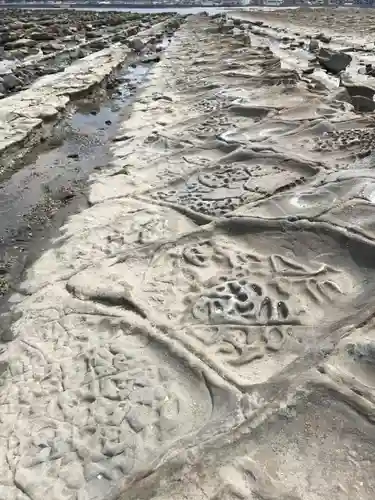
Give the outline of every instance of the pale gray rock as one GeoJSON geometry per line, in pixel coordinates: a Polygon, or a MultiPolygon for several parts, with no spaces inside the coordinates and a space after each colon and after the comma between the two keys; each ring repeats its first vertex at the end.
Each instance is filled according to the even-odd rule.
{"type": "Polygon", "coordinates": [[[141,52],[144,48],[144,43],[140,38],[136,37],[135,37],[130,41],[129,45],[133,50],[137,52],[141,52]]]}
{"type": "Polygon", "coordinates": [[[101,39],[95,39],[91,41],[90,41],[87,46],[93,49],[98,50],[103,50],[108,44],[109,43],[101,39]]]}
{"type": "MultiPolygon", "coordinates": [[[[332,93],[323,85],[310,93],[295,69],[284,69],[282,58],[258,45],[251,49],[217,33],[217,24],[203,16],[189,16],[132,106],[132,113],[118,127],[118,141],[108,142],[111,164],[91,176],[88,208],[70,217],[53,243],[27,270],[12,305],[21,316],[10,325],[15,338],[2,353],[6,367],[1,379],[0,437],[4,458],[0,463],[0,498],[7,500],[102,500],[112,498],[123,500],[315,500],[374,499],[375,348],[373,311],[374,245],[374,168],[354,159],[371,153],[374,136],[371,116],[358,116],[351,107],[331,99],[337,90],[350,95],[333,77],[332,93]]],[[[92,88],[131,54],[118,46],[86,58],[57,75],[39,80],[27,91],[6,99],[0,109],[2,137],[12,146],[33,135],[31,121],[40,130],[42,111],[51,117],[68,107],[72,97],[92,88]]],[[[321,18],[314,8],[285,13],[292,17],[308,11],[321,18]]],[[[280,9],[266,17],[284,15],[280,9]]]]}
{"type": "Polygon", "coordinates": [[[16,66],[16,64],[14,61],[4,60],[5,61],[0,61],[0,76],[3,76],[11,73],[13,68],[17,67],[16,66]]]}
{"type": "MultiPolygon", "coordinates": [[[[16,143],[19,151],[23,144],[28,139],[32,145],[33,131],[41,127],[44,121],[56,117],[61,110],[65,108],[73,97],[83,91],[94,86],[110,75],[115,68],[120,64],[129,53],[128,47],[114,46],[108,49],[94,53],[67,68],[63,72],[46,76],[34,82],[29,89],[2,100],[0,108],[0,151],[6,150],[16,143]],[[32,101],[33,106],[29,107],[32,101]],[[8,119],[11,115],[12,120],[8,119]]],[[[2,82],[5,88],[11,90],[22,81],[11,73],[8,66],[3,68],[2,82]]],[[[10,165],[13,160],[9,159],[10,165]]],[[[49,73],[54,69],[50,68],[49,73]]]]}
{"type": "Polygon", "coordinates": [[[45,43],[40,46],[40,47],[44,54],[45,53],[57,52],[65,49],[65,45],[55,42],[48,42],[50,43],[45,43]]]}
{"type": "Polygon", "coordinates": [[[240,37],[241,37],[243,33],[240,29],[235,27],[236,28],[233,28],[231,32],[233,37],[239,38],[240,37]]]}
{"type": "Polygon", "coordinates": [[[250,32],[246,31],[243,34],[242,40],[245,46],[251,47],[252,45],[252,41],[251,37],[250,32]]]}
{"type": "Polygon", "coordinates": [[[56,38],[56,34],[50,33],[46,31],[42,32],[43,31],[34,31],[36,32],[32,32],[29,36],[32,40],[39,41],[46,41],[53,40],[56,38]]]}
{"type": "Polygon", "coordinates": [[[324,34],[325,33],[321,33],[317,35],[316,35],[315,39],[327,44],[331,42],[332,37],[324,34]]]}
{"type": "Polygon", "coordinates": [[[312,52],[318,51],[320,46],[318,40],[312,39],[311,39],[309,43],[309,51],[312,52]]]}
{"type": "Polygon", "coordinates": [[[36,41],[29,38],[22,38],[15,41],[6,43],[5,45],[5,49],[7,50],[11,50],[26,47],[33,47],[35,46],[37,42],[36,41]]]}
{"type": "Polygon", "coordinates": [[[351,97],[347,89],[341,88],[340,88],[333,92],[332,96],[332,100],[340,101],[341,102],[350,103],[351,101],[351,97]]]}
{"type": "Polygon", "coordinates": [[[22,81],[16,76],[12,73],[11,73],[4,75],[2,78],[2,83],[6,90],[11,90],[15,87],[20,86],[22,85],[22,81]]]}
{"type": "Polygon", "coordinates": [[[233,19],[229,19],[225,17],[224,16],[221,20],[220,18],[219,26],[219,30],[223,33],[228,33],[232,31],[235,25],[233,19]]]}

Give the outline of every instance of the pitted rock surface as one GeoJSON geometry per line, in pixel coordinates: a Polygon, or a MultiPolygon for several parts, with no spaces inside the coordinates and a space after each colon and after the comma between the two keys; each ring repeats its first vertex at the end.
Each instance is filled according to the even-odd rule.
{"type": "Polygon", "coordinates": [[[374,253],[374,175],[372,165],[372,115],[335,99],[340,77],[304,75],[297,58],[292,65],[289,49],[279,49],[271,35],[273,14],[265,13],[264,23],[237,12],[233,17],[193,15],[177,31],[112,145],[112,165],[93,175],[89,196],[91,207],[68,220],[54,246],[33,264],[12,300],[11,321],[1,357],[1,401],[0,438],[4,451],[0,464],[0,493],[8,500],[178,499],[201,500],[305,500],[357,498],[374,499],[375,400],[374,253]],[[251,32],[249,41],[235,30],[251,32]]]}

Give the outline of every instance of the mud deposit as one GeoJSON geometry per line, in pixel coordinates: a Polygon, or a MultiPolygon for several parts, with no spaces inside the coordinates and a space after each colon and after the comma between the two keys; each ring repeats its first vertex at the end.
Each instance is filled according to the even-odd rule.
{"type": "MultiPolygon", "coordinates": [[[[45,184],[53,197],[63,188],[60,175],[73,186],[91,174],[85,209],[69,218],[48,246],[25,271],[22,281],[9,297],[10,309],[2,315],[0,414],[0,493],[8,500],[184,500],[320,500],[373,499],[375,495],[375,317],[374,132],[374,83],[372,55],[348,28],[345,37],[327,23],[325,9],[270,13],[236,12],[223,16],[190,15],[175,33],[127,114],[120,111],[127,102],[120,95],[109,101],[121,109],[115,112],[104,101],[97,111],[81,107],[63,123],[63,141],[53,149],[37,150],[37,156],[5,184],[23,193],[21,202],[8,204],[24,212],[45,184]],[[28,173],[36,168],[42,179],[26,181],[28,173]],[[56,166],[52,175],[46,167],[50,163],[56,166]]],[[[336,10],[343,24],[356,12],[336,10]]]]}

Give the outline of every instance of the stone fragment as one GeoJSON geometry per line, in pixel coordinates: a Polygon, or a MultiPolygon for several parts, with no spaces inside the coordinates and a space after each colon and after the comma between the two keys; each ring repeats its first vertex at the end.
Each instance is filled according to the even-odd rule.
{"type": "Polygon", "coordinates": [[[361,96],[366,98],[370,100],[374,99],[375,92],[375,88],[374,88],[369,85],[357,85],[353,83],[347,82],[348,83],[342,82],[342,87],[343,85],[351,97],[354,96],[361,96]]]}
{"type": "Polygon", "coordinates": [[[320,33],[314,38],[317,40],[319,40],[324,43],[330,43],[332,38],[332,37],[329,36],[324,34],[325,33],[320,33]]]}
{"type": "Polygon", "coordinates": [[[140,38],[136,37],[129,42],[129,46],[135,51],[137,52],[141,52],[144,48],[144,44],[140,38]]]}
{"type": "Polygon", "coordinates": [[[64,49],[65,48],[62,44],[54,42],[48,42],[50,43],[45,43],[41,45],[41,50],[44,52],[42,53],[47,53],[56,52],[64,49]]]}
{"type": "Polygon", "coordinates": [[[314,39],[311,39],[309,45],[309,51],[312,52],[318,51],[320,46],[318,40],[314,39]]]}
{"type": "Polygon", "coordinates": [[[352,56],[344,52],[336,52],[330,51],[326,49],[321,49],[318,56],[318,60],[321,66],[328,71],[334,74],[337,74],[345,70],[352,60],[352,56]]]}
{"type": "Polygon", "coordinates": [[[2,83],[6,90],[11,90],[15,87],[22,85],[22,81],[16,76],[12,73],[10,73],[8,74],[3,76],[2,79],[2,83]]]}
{"type": "Polygon", "coordinates": [[[355,110],[359,112],[373,112],[375,109],[375,101],[372,99],[368,99],[367,97],[361,96],[351,96],[351,101],[353,105],[355,110]]]}
{"type": "Polygon", "coordinates": [[[336,101],[349,103],[351,102],[351,98],[347,90],[342,88],[338,88],[334,93],[331,100],[336,101]]]}
{"type": "Polygon", "coordinates": [[[33,47],[35,46],[37,42],[36,41],[29,38],[22,38],[15,41],[9,42],[5,44],[4,48],[7,50],[11,50],[20,48],[25,47],[33,47]]]}
{"type": "Polygon", "coordinates": [[[30,34],[30,38],[33,40],[38,41],[45,41],[54,40],[56,37],[56,35],[48,32],[47,31],[43,32],[35,31],[30,34]]]}

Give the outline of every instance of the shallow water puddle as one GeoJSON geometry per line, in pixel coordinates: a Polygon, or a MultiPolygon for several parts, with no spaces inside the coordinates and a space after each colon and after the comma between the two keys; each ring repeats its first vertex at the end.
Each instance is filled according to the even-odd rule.
{"type": "Polygon", "coordinates": [[[106,167],[110,161],[110,139],[116,135],[118,123],[122,120],[131,103],[136,91],[145,80],[153,64],[132,64],[121,71],[117,77],[116,84],[110,94],[99,102],[85,101],[78,103],[76,111],[56,126],[56,135],[49,142],[40,146],[25,166],[3,181],[0,187],[0,267],[3,271],[3,275],[10,271],[15,253],[24,252],[28,241],[33,237],[33,227],[48,220],[60,207],[65,205],[76,196],[81,195],[84,183],[93,171],[106,167]]]}

